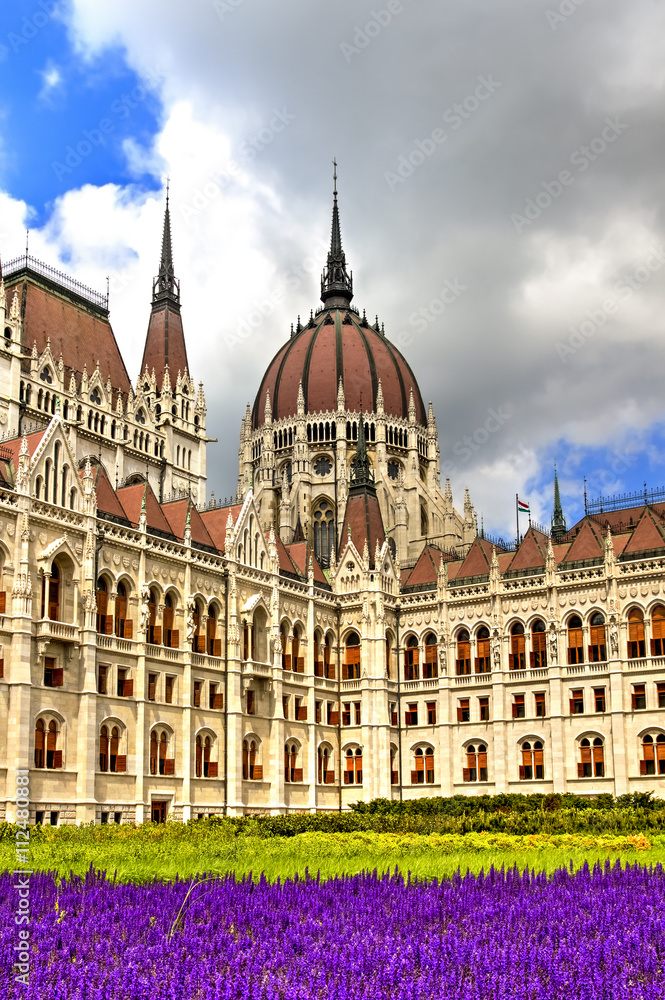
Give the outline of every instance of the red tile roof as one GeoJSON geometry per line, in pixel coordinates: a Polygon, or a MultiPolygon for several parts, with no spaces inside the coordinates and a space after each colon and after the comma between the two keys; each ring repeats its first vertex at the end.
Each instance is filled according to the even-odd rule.
{"type": "Polygon", "coordinates": [[[25,306],[23,336],[23,346],[25,353],[29,353],[35,341],[40,354],[44,351],[50,338],[51,351],[56,362],[62,352],[65,368],[81,374],[85,364],[89,376],[93,373],[99,360],[100,371],[103,381],[110,374],[112,386],[128,394],[130,387],[130,381],[109,321],[101,313],[69,299],[65,290],[60,293],[50,288],[43,287],[30,276],[13,280],[11,274],[6,283],[8,301],[10,302],[16,287],[20,296],[25,295],[25,306]]]}
{"type": "Polygon", "coordinates": [[[604,553],[601,530],[599,526],[587,518],[581,526],[578,533],[561,563],[565,564],[594,558],[603,557],[604,553]]]}
{"type": "Polygon", "coordinates": [[[457,575],[459,579],[476,576],[484,575],[489,573],[492,556],[492,544],[487,540],[476,536],[466,557],[457,575]]]}
{"type": "Polygon", "coordinates": [[[242,504],[229,505],[231,506],[217,507],[201,512],[201,519],[215,546],[219,552],[225,552],[226,548],[226,532],[229,510],[235,525],[242,509],[242,504]]]}
{"type": "Polygon", "coordinates": [[[303,577],[307,578],[309,569],[309,560],[311,554],[312,560],[315,583],[322,583],[327,585],[327,580],[308,542],[299,542],[285,546],[286,549],[291,559],[303,577]]]}
{"type": "Polygon", "coordinates": [[[184,373],[189,370],[182,321],[179,309],[174,303],[164,301],[153,306],[150,316],[140,373],[144,373],[146,365],[150,373],[153,369],[159,377],[167,363],[174,382],[178,372],[184,373]]]}
{"type": "MultiPolygon", "coordinates": [[[[93,483],[96,493],[98,511],[129,521],[127,514],[119,499],[117,494],[112,486],[105,468],[97,462],[91,462],[91,470],[93,477],[93,483]]],[[[83,477],[85,473],[85,465],[79,471],[79,478],[83,477]]]]}
{"type": "Polygon", "coordinates": [[[403,586],[416,586],[437,583],[439,567],[443,557],[443,553],[435,547],[428,545],[423,550],[408,577],[403,584],[403,586]]]}
{"type": "Polygon", "coordinates": [[[624,554],[636,553],[665,548],[665,543],[663,536],[663,520],[648,507],[643,510],[642,516],[623,550],[624,554]]]}
{"type": "MultiPolygon", "coordinates": [[[[13,486],[19,462],[19,454],[22,446],[23,438],[17,437],[1,443],[0,448],[0,475],[6,484],[13,486]]],[[[30,459],[34,454],[45,433],[45,429],[27,436],[27,443],[30,459]]]]}
{"type": "Polygon", "coordinates": [[[361,488],[357,490],[352,488],[348,497],[345,515],[340,537],[342,549],[346,546],[349,534],[349,525],[351,530],[351,538],[358,551],[362,555],[366,539],[368,544],[370,563],[373,567],[376,541],[381,548],[385,540],[385,533],[381,514],[378,499],[374,490],[361,488]]]}
{"type": "Polygon", "coordinates": [[[147,527],[173,535],[171,527],[163,512],[149,483],[139,483],[118,489],[118,496],[129,520],[134,526],[138,525],[144,496],[145,494],[145,503],[147,523],[147,527]]]}
{"type": "Polygon", "coordinates": [[[216,547],[202,519],[201,515],[188,496],[168,503],[162,504],[161,509],[170,525],[170,529],[177,538],[182,541],[184,537],[188,511],[189,511],[191,536],[193,542],[207,546],[214,549],[216,547]]]}
{"type": "Polygon", "coordinates": [[[529,527],[523,539],[508,568],[511,571],[524,570],[544,566],[546,554],[547,540],[545,536],[529,527]]]}

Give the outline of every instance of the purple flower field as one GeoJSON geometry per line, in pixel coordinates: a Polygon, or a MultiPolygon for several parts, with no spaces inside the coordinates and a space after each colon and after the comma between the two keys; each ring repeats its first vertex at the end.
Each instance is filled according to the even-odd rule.
{"type": "Polygon", "coordinates": [[[660,865],[653,871],[637,866],[622,869],[607,862],[604,869],[557,872],[549,881],[544,874],[492,871],[436,883],[406,882],[399,876],[356,875],[324,882],[311,878],[274,884],[223,877],[194,887],[177,921],[191,882],[116,885],[92,871],[85,879],[57,880],[39,873],[30,878],[30,969],[27,986],[14,980],[13,957],[19,930],[15,925],[16,876],[0,875],[2,955],[0,996],[55,1000],[214,1000],[268,998],[272,1000],[371,998],[487,1000],[657,1000],[665,997],[665,873],[660,865]]]}

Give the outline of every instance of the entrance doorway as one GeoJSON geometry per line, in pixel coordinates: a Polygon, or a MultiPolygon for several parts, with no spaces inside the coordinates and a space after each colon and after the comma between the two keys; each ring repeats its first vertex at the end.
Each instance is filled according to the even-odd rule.
{"type": "Polygon", "coordinates": [[[151,805],[152,811],[152,821],[156,823],[166,823],[167,806],[169,804],[165,801],[152,801],[151,805]]]}

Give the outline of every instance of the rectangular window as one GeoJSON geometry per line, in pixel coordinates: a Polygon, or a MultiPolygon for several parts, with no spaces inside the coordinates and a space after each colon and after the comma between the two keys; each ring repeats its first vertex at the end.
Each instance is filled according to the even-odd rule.
{"type": "Polygon", "coordinates": [[[201,707],[201,699],[203,684],[203,682],[199,680],[195,680],[193,684],[193,706],[199,708],[201,707]]]}
{"type": "Polygon", "coordinates": [[[479,715],[480,721],[489,721],[490,717],[489,697],[481,697],[478,699],[479,705],[479,715]]]}
{"type": "Polygon", "coordinates": [[[596,713],[604,713],[606,710],[606,705],[605,688],[594,688],[594,708],[596,713]]]}
{"type": "Polygon", "coordinates": [[[328,725],[339,725],[339,711],[335,707],[335,703],[331,702],[327,702],[327,721],[328,725]]]}
{"type": "Polygon", "coordinates": [[[56,659],[53,657],[45,657],[44,666],[44,686],[57,687],[63,686],[63,668],[56,667],[56,659]]]}
{"type": "Polygon", "coordinates": [[[392,702],[393,703],[389,703],[389,711],[390,723],[393,727],[398,725],[398,716],[396,703],[392,702]]]}
{"type": "Polygon", "coordinates": [[[100,665],[98,668],[98,679],[97,692],[103,695],[107,695],[107,679],[108,667],[100,665]]]}
{"type": "Polygon", "coordinates": [[[219,691],[219,684],[210,682],[209,687],[209,709],[223,709],[223,696],[219,691]]]}
{"type": "Polygon", "coordinates": [[[426,702],[427,717],[427,721],[428,725],[436,725],[436,702],[426,702]]]}
{"type": "Polygon", "coordinates": [[[351,726],[351,703],[343,703],[342,720],[342,726],[351,726]]]}
{"type": "Polygon", "coordinates": [[[298,696],[295,700],[295,716],[296,720],[302,722],[307,721],[307,709],[306,705],[303,705],[303,698],[298,696]]]}
{"type": "Polygon", "coordinates": [[[637,710],[646,709],[646,701],[645,684],[634,684],[631,700],[631,705],[632,709],[637,710]]]}
{"type": "Polygon", "coordinates": [[[114,814],[114,822],[116,825],[120,825],[122,820],[122,812],[120,811],[115,811],[114,814]]]}
{"type": "Polygon", "coordinates": [[[458,700],[457,713],[457,722],[470,722],[470,698],[463,698],[458,700]]]}
{"type": "Polygon", "coordinates": [[[175,677],[171,676],[166,676],[165,681],[165,701],[169,704],[173,703],[174,695],[175,677]]]}
{"type": "Polygon", "coordinates": [[[315,721],[317,724],[321,724],[322,716],[322,701],[318,700],[315,703],[315,721]]]}
{"type": "Polygon", "coordinates": [[[125,668],[118,668],[117,689],[118,697],[129,697],[133,695],[133,681],[128,678],[129,669],[125,668]]]}
{"type": "Polygon", "coordinates": [[[150,673],[148,675],[148,700],[154,702],[156,699],[157,675],[158,674],[150,673]]]}
{"type": "Polygon", "coordinates": [[[361,702],[354,702],[354,711],[355,725],[361,725],[361,702]]]}
{"type": "Polygon", "coordinates": [[[101,814],[101,823],[102,825],[106,825],[108,824],[109,816],[109,812],[107,811],[102,811],[101,814]]]}
{"type": "Polygon", "coordinates": [[[406,726],[414,726],[418,725],[418,707],[417,703],[412,703],[407,706],[407,711],[405,714],[405,722],[406,726]]]}
{"type": "Polygon", "coordinates": [[[665,708],[665,683],[657,683],[657,699],[659,708],[665,708]]]}
{"type": "Polygon", "coordinates": [[[44,821],[44,810],[38,810],[35,814],[35,825],[43,825],[44,821]]]}
{"type": "Polygon", "coordinates": [[[535,702],[535,709],[536,717],[545,717],[545,692],[540,692],[534,694],[535,702]]]}
{"type": "Polygon", "coordinates": [[[59,815],[58,811],[50,811],[50,825],[55,826],[57,826],[58,822],[58,815],[59,815]]]}
{"type": "Polygon", "coordinates": [[[289,706],[290,696],[286,695],[287,696],[282,696],[283,709],[283,713],[284,719],[289,719],[289,706]]]}
{"type": "Polygon", "coordinates": [[[571,690],[570,696],[569,705],[571,715],[576,714],[584,714],[584,705],[583,690],[581,689],[571,690]]]}
{"type": "Polygon", "coordinates": [[[525,694],[515,694],[513,697],[512,714],[512,718],[516,719],[525,717],[525,694]]]}

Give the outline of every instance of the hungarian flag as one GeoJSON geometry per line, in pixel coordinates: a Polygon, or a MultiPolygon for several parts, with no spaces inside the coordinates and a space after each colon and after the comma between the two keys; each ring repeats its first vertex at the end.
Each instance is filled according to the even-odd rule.
{"type": "Polygon", "coordinates": [[[530,507],[529,503],[518,499],[517,503],[518,507],[518,511],[521,512],[530,513],[530,507]]]}

